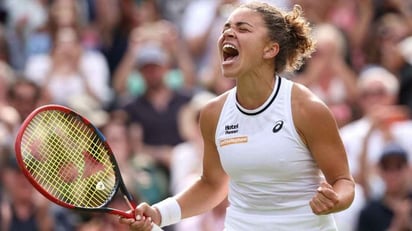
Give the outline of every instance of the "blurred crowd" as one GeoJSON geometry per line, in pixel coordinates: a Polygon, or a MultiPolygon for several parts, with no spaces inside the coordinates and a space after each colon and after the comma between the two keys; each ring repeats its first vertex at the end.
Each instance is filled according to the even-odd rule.
{"type": "MultiPolygon", "coordinates": [[[[117,231],[129,229],[111,215],[82,213],[64,209],[49,202],[31,187],[19,170],[14,157],[14,139],[22,121],[38,106],[54,103],[70,107],[89,119],[102,130],[114,152],[128,188],[137,199],[152,204],[180,191],[200,175],[203,148],[197,121],[200,108],[209,100],[234,86],[233,80],[224,78],[221,74],[216,42],[226,18],[235,5],[247,0],[0,0],[0,230],[117,231]]],[[[329,106],[337,121],[347,153],[352,173],[357,183],[355,201],[348,210],[335,214],[337,224],[342,231],[363,230],[412,230],[412,171],[410,167],[412,158],[412,119],[412,0],[264,0],[286,10],[299,3],[313,27],[313,35],[317,41],[317,50],[297,73],[282,73],[282,77],[289,78],[306,86],[314,92],[329,106]]],[[[183,231],[221,231],[228,201],[224,202],[209,213],[188,219],[164,230],[183,231]]],[[[113,201],[113,206],[124,207],[125,202],[121,199],[113,201]]]]}

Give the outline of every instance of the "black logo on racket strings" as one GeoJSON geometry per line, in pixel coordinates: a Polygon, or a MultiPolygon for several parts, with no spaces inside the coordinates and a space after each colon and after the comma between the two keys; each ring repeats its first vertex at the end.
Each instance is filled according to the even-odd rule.
{"type": "Polygon", "coordinates": [[[283,120],[280,120],[276,122],[275,125],[272,130],[274,132],[272,133],[276,133],[279,132],[282,128],[284,123],[283,120]]]}

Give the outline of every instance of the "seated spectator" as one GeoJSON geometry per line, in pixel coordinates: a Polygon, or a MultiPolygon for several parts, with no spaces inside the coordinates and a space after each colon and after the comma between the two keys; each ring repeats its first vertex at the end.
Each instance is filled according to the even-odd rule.
{"type": "Polygon", "coordinates": [[[170,195],[169,187],[171,152],[174,146],[184,141],[184,139],[178,129],[178,124],[177,120],[183,106],[189,102],[191,96],[182,92],[172,88],[166,83],[165,78],[166,74],[170,71],[169,60],[166,52],[158,43],[146,43],[139,47],[135,63],[136,67],[141,75],[145,85],[145,89],[142,94],[137,96],[130,102],[119,108],[127,117],[132,127],[141,127],[142,131],[142,144],[139,152],[149,155],[156,167],[156,171],[161,171],[166,177],[166,184],[167,193],[165,197],[157,199],[163,199],[170,195]]]}
{"type": "Polygon", "coordinates": [[[67,27],[58,30],[51,53],[46,55],[41,54],[32,56],[28,61],[25,70],[25,74],[28,78],[41,85],[43,89],[49,92],[52,103],[67,105],[69,97],[75,97],[81,95],[85,95],[94,99],[103,107],[107,105],[112,100],[111,91],[109,83],[108,67],[104,57],[101,53],[83,49],[79,40],[79,36],[74,29],[67,27]]]}
{"type": "Polygon", "coordinates": [[[113,78],[113,87],[116,93],[117,98],[117,104],[121,105],[133,98],[142,94],[147,86],[139,63],[136,62],[136,59],[155,59],[157,63],[161,58],[162,66],[167,69],[164,74],[163,79],[168,86],[174,90],[182,91],[190,93],[195,89],[194,65],[183,43],[179,36],[177,29],[167,21],[163,20],[144,24],[138,27],[134,28],[129,37],[129,42],[127,50],[121,62],[115,72],[113,78]],[[157,54],[152,53],[148,54],[146,49],[140,49],[148,45],[154,47],[158,47],[162,51],[157,54]],[[146,52],[144,55],[140,55],[139,52],[146,52]]]}
{"type": "Polygon", "coordinates": [[[383,231],[394,230],[398,231],[405,230],[412,230],[412,221],[411,217],[412,213],[412,191],[410,187],[408,178],[410,174],[409,154],[399,145],[395,143],[390,143],[385,146],[382,151],[378,163],[378,172],[385,185],[385,190],[383,195],[368,202],[361,212],[358,225],[356,230],[361,231],[383,231]]]}
{"type": "Polygon", "coordinates": [[[26,44],[29,39],[30,35],[43,25],[47,19],[47,1],[19,0],[3,0],[1,3],[7,12],[5,24],[7,28],[7,37],[9,56],[8,62],[15,70],[22,71],[24,68],[26,60],[26,44]]]}
{"type": "MultiPolygon", "coordinates": [[[[36,29],[29,33],[25,42],[25,55],[28,57],[39,54],[48,54],[51,50],[53,46],[55,36],[60,28],[70,27],[77,31],[80,35],[80,41],[85,47],[87,42],[83,35],[86,28],[86,18],[82,9],[82,5],[79,1],[67,0],[55,0],[44,3],[44,11],[45,19],[36,29]]],[[[84,0],[85,4],[83,6],[88,3],[84,0]]]]}
{"type": "Polygon", "coordinates": [[[8,95],[8,100],[11,106],[15,108],[19,115],[20,119],[20,123],[35,109],[40,105],[48,103],[47,95],[43,95],[41,91],[41,87],[34,82],[22,76],[21,76],[15,80],[9,88],[7,93],[8,95]]]}
{"type": "Polygon", "coordinates": [[[397,8],[409,3],[406,3],[409,1],[389,1],[396,6],[396,10],[390,10],[386,9],[379,14],[374,23],[370,25],[368,32],[368,39],[364,47],[365,58],[368,63],[374,63],[382,66],[395,75],[400,83],[400,90],[399,88],[397,103],[403,105],[408,106],[412,111],[412,63],[410,58],[411,44],[408,38],[412,36],[412,27],[410,26],[412,21],[412,14],[406,15],[400,12],[405,12],[410,11],[409,8],[400,10],[397,8]]]}
{"type": "Polygon", "coordinates": [[[138,69],[141,74],[145,84],[145,90],[143,94],[139,96],[122,108],[128,116],[131,123],[136,123],[141,125],[143,129],[143,137],[144,149],[151,155],[152,155],[163,165],[167,167],[170,165],[170,152],[172,147],[182,142],[183,139],[178,129],[177,118],[181,108],[190,100],[190,96],[174,90],[168,86],[164,80],[166,74],[169,70],[169,60],[166,52],[158,44],[148,43],[140,47],[135,61],[138,69]]]}
{"type": "Polygon", "coordinates": [[[14,82],[15,76],[13,69],[6,63],[0,60],[0,147],[4,146],[8,146],[12,147],[14,142],[13,141],[13,134],[20,124],[20,117],[16,109],[9,103],[7,92],[14,82]]]}
{"type": "Polygon", "coordinates": [[[304,66],[300,73],[295,76],[296,81],[305,85],[310,89],[330,107],[335,116],[339,126],[343,126],[352,119],[352,108],[357,97],[356,80],[356,74],[351,68],[345,60],[347,44],[343,35],[337,28],[330,24],[320,24],[315,26],[313,33],[317,43],[316,51],[304,66]]]}
{"type": "Polygon", "coordinates": [[[103,126],[101,131],[103,132],[116,158],[119,168],[122,173],[123,179],[129,191],[136,197],[136,201],[151,203],[155,203],[168,195],[168,181],[167,177],[162,170],[156,163],[153,157],[152,157],[146,153],[142,152],[140,144],[142,143],[142,134],[137,134],[140,128],[129,124],[122,118],[113,113],[107,123],[103,126]]]}
{"type": "Polygon", "coordinates": [[[126,52],[128,45],[128,39],[132,30],[141,23],[141,19],[139,3],[141,1],[129,0],[124,0],[120,1],[116,0],[93,0],[93,18],[87,34],[89,38],[88,47],[99,50],[105,57],[109,66],[110,76],[110,83],[112,84],[112,78],[114,73],[126,52]]]}
{"type": "Polygon", "coordinates": [[[397,105],[397,96],[399,89],[399,83],[396,77],[384,68],[377,66],[372,66],[362,71],[358,80],[358,87],[360,95],[359,102],[362,117],[348,124],[340,129],[341,136],[347,151],[351,171],[358,183],[363,186],[366,198],[372,198],[382,193],[383,187],[380,180],[376,175],[374,169],[385,144],[389,142],[396,142],[404,146],[405,150],[412,151],[412,145],[408,137],[412,136],[412,122],[410,119],[410,113],[405,107],[397,105]]]}
{"type": "Polygon", "coordinates": [[[0,229],[3,230],[47,231],[54,230],[55,226],[54,225],[55,220],[52,213],[51,204],[48,200],[37,192],[29,182],[20,170],[16,160],[12,153],[8,153],[8,160],[5,167],[0,170],[2,171],[1,178],[2,182],[4,185],[5,194],[0,203],[0,229]]]}

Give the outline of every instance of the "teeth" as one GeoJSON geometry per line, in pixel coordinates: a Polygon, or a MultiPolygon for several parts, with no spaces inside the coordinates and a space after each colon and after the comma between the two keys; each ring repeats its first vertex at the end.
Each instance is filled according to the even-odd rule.
{"type": "Polygon", "coordinates": [[[228,49],[232,49],[236,50],[238,49],[234,46],[230,44],[224,44],[223,48],[224,50],[228,49]]]}

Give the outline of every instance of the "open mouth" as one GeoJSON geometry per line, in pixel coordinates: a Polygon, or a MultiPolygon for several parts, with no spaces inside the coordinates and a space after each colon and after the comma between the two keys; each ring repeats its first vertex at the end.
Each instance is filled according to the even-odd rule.
{"type": "Polygon", "coordinates": [[[230,44],[224,44],[223,47],[223,59],[224,61],[228,61],[232,60],[238,56],[239,54],[239,53],[237,49],[234,45],[230,44]]]}

